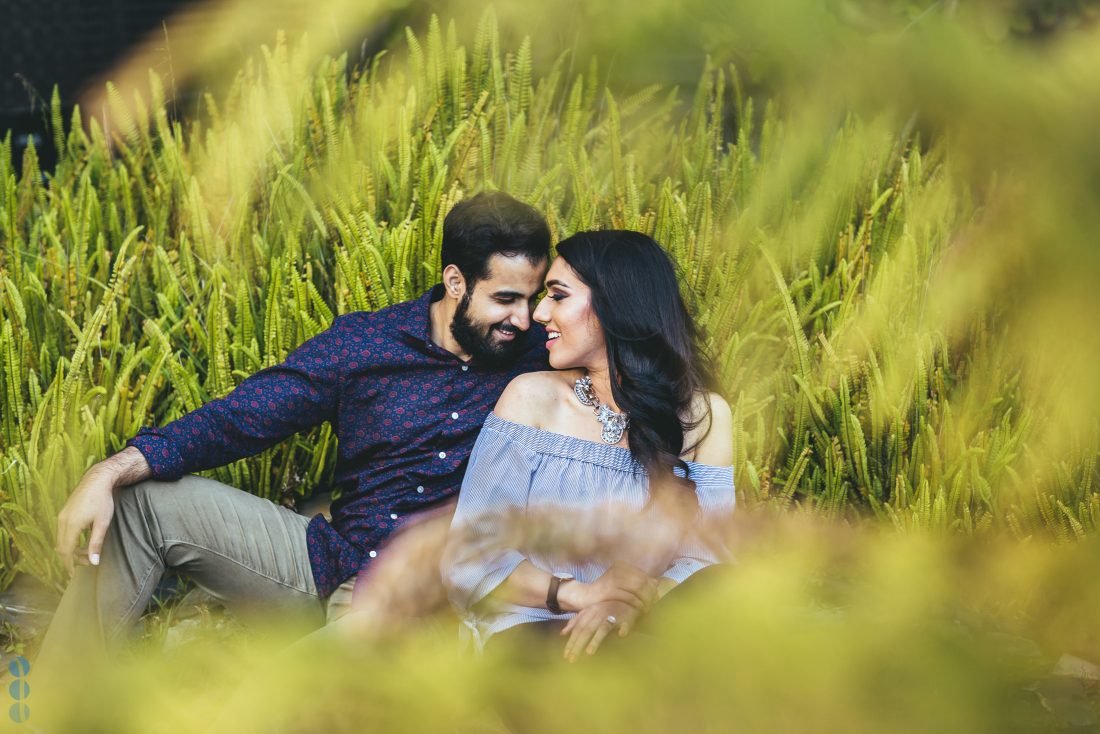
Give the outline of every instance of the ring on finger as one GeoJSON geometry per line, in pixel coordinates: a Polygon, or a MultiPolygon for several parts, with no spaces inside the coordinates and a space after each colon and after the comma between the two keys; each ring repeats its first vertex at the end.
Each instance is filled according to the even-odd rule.
{"type": "Polygon", "coordinates": [[[613,615],[609,615],[606,617],[606,621],[613,626],[618,623],[617,622],[617,618],[613,615]]]}

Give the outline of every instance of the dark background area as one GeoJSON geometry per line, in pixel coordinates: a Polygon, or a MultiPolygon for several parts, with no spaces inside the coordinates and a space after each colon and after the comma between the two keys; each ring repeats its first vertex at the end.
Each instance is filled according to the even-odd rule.
{"type": "Polygon", "coordinates": [[[54,86],[58,87],[64,110],[68,115],[81,92],[94,83],[134,45],[182,7],[208,4],[203,0],[0,0],[0,136],[11,130],[17,167],[28,141],[32,135],[44,170],[50,170],[56,161],[52,145],[45,144],[50,97],[54,86]]]}
{"type": "MultiPolygon", "coordinates": [[[[169,77],[173,40],[163,30],[167,21],[185,8],[190,12],[172,21],[172,35],[201,34],[215,22],[218,0],[0,0],[0,139],[12,134],[14,166],[20,171],[24,150],[33,139],[43,172],[52,170],[57,162],[48,130],[49,105],[54,86],[58,87],[65,123],[69,122],[72,110],[84,93],[105,83],[110,69],[127,56],[132,49],[148,37],[160,33],[164,41],[163,67],[155,70],[169,77]]],[[[377,53],[404,24],[430,14],[433,4],[426,3],[421,7],[390,13],[374,27],[363,29],[363,38],[347,50],[352,64],[377,53]]],[[[173,88],[176,109],[183,111],[198,97],[199,89],[173,88]]],[[[255,9],[269,21],[280,10],[257,0],[255,9]]]]}
{"type": "MultiPolygon", "coordinates": [[[[33,140],[44,172],[52,170],[57,160],[48,133],[49,102],[54,86],[58,88],[66,124],[75,104],[84,92],[106,82],[106,73],[137,44],[160,29],[168,19],[187,8],[186,29],[175,22],[172,33],[203,33],[206,26],[213,23],[218,0],[0,0],[0,140],[11,131],[14,163],[18,171],[28,142],[33,140]]],[[[1095,24],[1100,18],[1100,0],[1008,0],[1009,36],[1034,40],[1044,39],[1068,28],[1095,24]]],[[[425,21],[434,11],[447,15],[447,0],[424,0],[392,10],[372,28],[364,29],[360,41],[348,48],[351,63],[360,62],[381,50],[407,24],[425,21]]],[[[953,6],[956,2],[894,0],[877,9],[899,19],[918,17],[929,9],[953,6]]],[[[174,89],[176,109],[186,110],[198,90],[174,89]]],[[[256,0],[256,11],[267,19],[279,13],[279,4],[256,0]]],[[[171,63],[171,39],[165,37],[165,63],[171,63]]]]}

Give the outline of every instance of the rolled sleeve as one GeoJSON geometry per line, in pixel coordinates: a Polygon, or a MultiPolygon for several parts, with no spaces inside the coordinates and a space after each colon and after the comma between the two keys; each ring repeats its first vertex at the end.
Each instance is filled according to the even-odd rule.
{"type": "Polygon", "coordinates": [[[261,370],[247,378],[231,392],[163,426],[142,428],[125,444],[137,448],[147,460],[156,479],[175,479],[187,473],[224,465],[259,452],[302,430],[335,419],[341,383],[341,361],[348,353],[347,314],[336,318],[329,328],[304,342],[281,363],[261,370]]]}
{"type": "Polygon", "coordinates": [[[468,613],[505,581],[527,557],[515,547],[515,522],[524,516],[533,476],[539,456],[507,436],[489,428],[483,428],[474,446],[461,489],[441,566],[442,576],[452,605],[461,612],[468,613]]]}
{"type": "Polygon", "coordinates": [[[158,433],[158,429],[152,428],[141,428],[136,435],[127,442],[126,446],[137,448],[144,457],[150,468],[152,478],[157,480],[172,481],[181,478],[185,473],[186,464],[175,444],[169,436],[158,433]]]}

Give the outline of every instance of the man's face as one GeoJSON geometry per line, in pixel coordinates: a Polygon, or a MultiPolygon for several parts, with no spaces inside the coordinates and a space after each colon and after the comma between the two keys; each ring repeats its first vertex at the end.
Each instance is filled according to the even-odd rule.
{"type": "Polygon", "coordinates": [[[457,307],[450,329],[456,341],[477,361],[492,364],[502,364],[515,360],[526,347],[520,335],[529,328],[536,297],[543,287],[542,282],[547,270],[547,263],[544,259],[536,264],[522,256],[506,256],[497,254],[490,257],[488,275],[467,288],[457,307]]]}

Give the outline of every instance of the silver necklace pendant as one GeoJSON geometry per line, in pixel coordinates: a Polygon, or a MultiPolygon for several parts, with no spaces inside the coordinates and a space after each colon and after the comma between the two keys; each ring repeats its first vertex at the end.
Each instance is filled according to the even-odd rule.
{"type": "Polygon", "coordinates": [[[580,401],[583,405],[593,407],[596,418],[603,426],[601,437],[603,441],[609,444],[616,444],[620,442],[624,432],[629,425],[629,415],[625,412],[615,412],[606,405],[600,402],[593,389],[590,377],[586,376],[575,381],[574,391],[580,401]]]}
{"type": "Polygon", "coordinates": [[[591,383],[590,377],[586,375],[582,378],[576,380],[574,388],[575,393],[582,404],[586,406],[598,405],[598,400],[595,396],[591,383]]]}
{"type": "Polygon", "coordinates": [[[604,441],[609,444],[615,444],[619,443],[625,430],[629,424],[629,419],[626,413],[618,413],[611,410],[608,406],[601,404],[598,409],[597,418],[603,426],[601,436],[604,441]]]}

